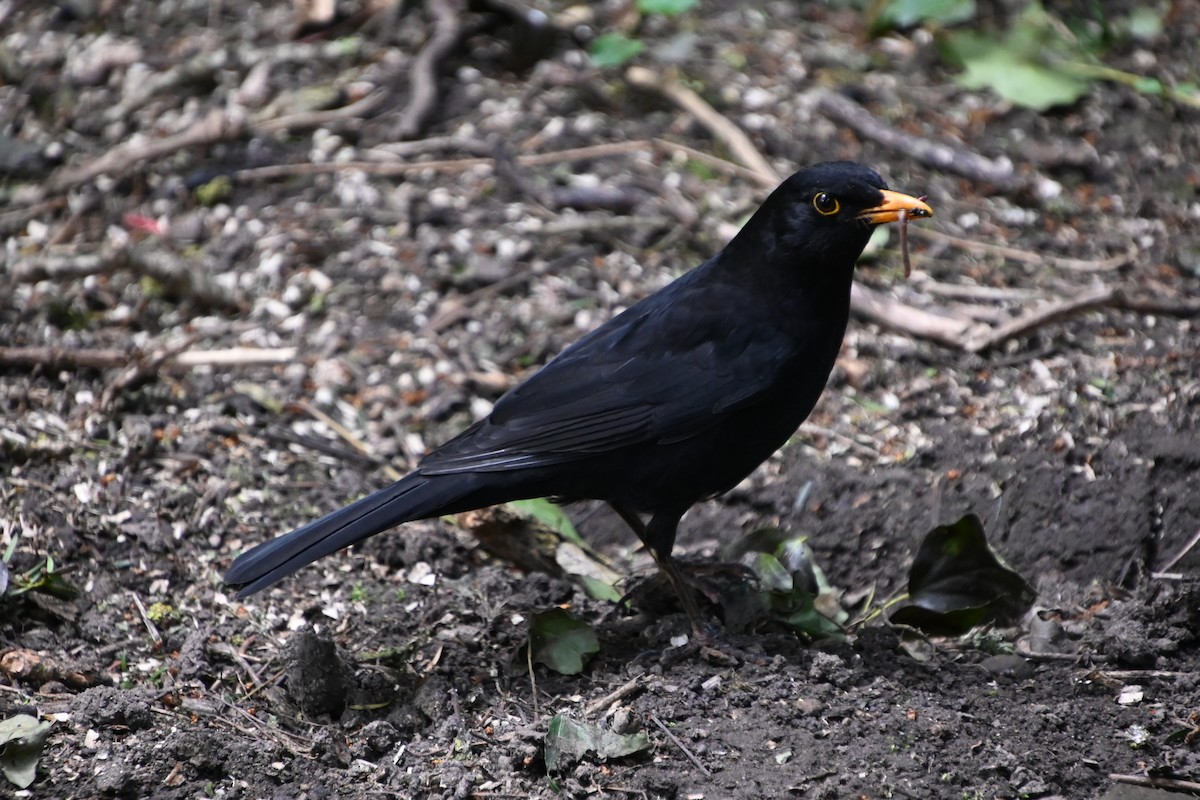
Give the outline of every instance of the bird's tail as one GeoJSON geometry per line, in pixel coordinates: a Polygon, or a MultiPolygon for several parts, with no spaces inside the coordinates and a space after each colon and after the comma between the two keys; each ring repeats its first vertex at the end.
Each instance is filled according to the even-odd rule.
{"type": "Polygon", "coordinates": [[[462,480],[448,481],[434,477],[426,477],[414,472],[397,482],[358,501],[296,530],[260,544],[239,556],[230,567],[224,578],[228,585],[240,587],[236,597],[242,598],[265,588],[320,558],[357,543],[401,523],[464,510],[461,506],[466,499],[462,480]]]}

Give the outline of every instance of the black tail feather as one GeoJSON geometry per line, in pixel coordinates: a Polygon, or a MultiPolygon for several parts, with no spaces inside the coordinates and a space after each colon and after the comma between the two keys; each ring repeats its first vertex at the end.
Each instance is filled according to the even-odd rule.
{"type": "Polygon", "coordinates": [[[320,558],[357,543],[404,522],[454,512],[462,493],[462,487],[454,488],[455,481],[445,481],[413,473],[396,483],[294,531],[258,545],[238,557],[224,576],[227,584],[240,587],[236,597],[243,598],[265,588],[320,558]]]}

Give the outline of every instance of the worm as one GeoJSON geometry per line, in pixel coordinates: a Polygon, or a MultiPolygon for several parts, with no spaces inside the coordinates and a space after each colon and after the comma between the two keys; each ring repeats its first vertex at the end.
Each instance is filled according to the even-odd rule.
{"type": "Polygon", "coordinates": [[[908,209],[900,209],[898,212],[899,234],[899,240],[903,258],[904,274],[906,279],[910,278],[912,269],[909,252],[907,227],[909,219],[908,209]]]}

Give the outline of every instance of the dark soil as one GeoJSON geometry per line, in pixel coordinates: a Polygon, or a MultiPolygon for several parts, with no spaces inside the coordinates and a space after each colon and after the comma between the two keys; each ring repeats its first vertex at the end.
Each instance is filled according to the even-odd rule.
{"type": "MultiPolygon", "coordinates": [[[[1159,782],[1141,798],[1200,787],[1200,549],[1186,549],[1200,526],[1200,341],[1193,302],[1200,290],[1200,112],[1119,84],[1102,84],[1076,105],[1040,115],[958,87],[924,31],[869,40],[860,13],[814,3],[736,9],[709,2],[677,21],[645,20],[643,65],[678,76],[745,132],[780,173],[814,161],[848,157],[876,165],[897,189],[927,195],[938,216],[923,226],[974,243],[1020,248],[1023,260],[913,235],[914,276],[906,284],[894,245],[864,261],[861,281],[912,306],[998,326],[1026,311],[1112,285],[1129,301],[1054,320],[977,354],[856,318],[825,398],[793,441],[735,490],[686,517],[678,551],[690,560],[711,560],[720,544],[766,524],[801,530],[848,607],[903,592],[913,551],[929,528],[973,511],[983,519],[992,546],[1038,589],[1037,607],[1017,626],[927,642],[873,620],[816,645],[770,631],[729,637],[760,658],[733,665],[669,650],[683,615],[628,614],[555,579],[502,564],[449,522],[417,523],[327,560],[242,603],[220,581],[232,555],[387,483],[383,459],[401,469],[463,427],[565,344],[717,250],[765,194],[745,173],[646,146],[579,160],[520,161],[526,155],[659,138],[727,159],[727,148],[669,100],[590,66],[581,45],[588,21],[544,42],[482,2],[461,13],[462,32],[439,69],[436,105],[406,150],[395,147],[411,116],[409,77],[436,24],[425,12],[339,2],[333,23],[304,25],[292,3],[168,3],[0,3],[0,163],[5,171],[0,316],[0,549],[14,578],[50,557],[79,595],[65,600],[38,591],[0,599],[0,720],[23,710],[56,721],[28,797],[224,797],[1065,798],[1124,797],[1128,781],[1159,782]],[[930,166],[829,121],[815,98],[824,90],[844,90],[887,126],[1015,164],[1015,182],[998,187],[930,166]],[[560,604],[595,626],[602,649],[579,676],[528,668],[523,651],[529,616],[560,604]],[[651,738],[648,751],[607,762],[585,756],[548,777],[542,750],[549,720],[558,712],[651,738]],[[68,180],[79,165],[191,131],[222,111],[246,126],[68,180]],[[153,360],[181,352],[293,347],[282,363],[184,365],[153,360]],[[437,164],[384,176],[355,168],[254,174],[259,167],[345,162],[437,164]],[[383,98],[366,112],[263,123],[340,107],[380,90],[383,98]],[[795,499],[808,480],[816,487],[802,510],[795,499]],[[20,359],[9,348],[50,348],[20,359]]],[[[1184,1],[1159,36],[1117,40],[1105,58],[1114,67],[1175,82],[1197,81],[1200,13],[1184,1]]],[[[582,504],[569,509],[583,531],[623,572],[651,575],[650,560],[608,512],[582,504]]],[[[618,25],[612,9],[595,7],[595,27],[618,25]]]]}

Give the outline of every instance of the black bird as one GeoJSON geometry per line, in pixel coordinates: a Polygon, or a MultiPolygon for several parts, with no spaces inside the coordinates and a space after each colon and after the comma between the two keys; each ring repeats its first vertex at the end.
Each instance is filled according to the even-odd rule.
{"type": "Polygon", "coordinates": [[[877,172],[854,162],[829,162],[802,169],[782,183],[719,254],[578,340],[533,376],[504,395],[487,416],[424,457],[414,471],[396,483],[294,531],[256,546],[236,559],[224,578],[242,597],[261,590],[318,559],[400,524],[529,497],[606,500],[635,529],[679,594],[697,635],[705,630],[695,599],[671,555],[680,518],[694,503],[729,490],[787,441],[813,409],[832,370],[848,321],[853,269],[876,224],[933,215],[923,200],[889,190],[877,172]]]}

